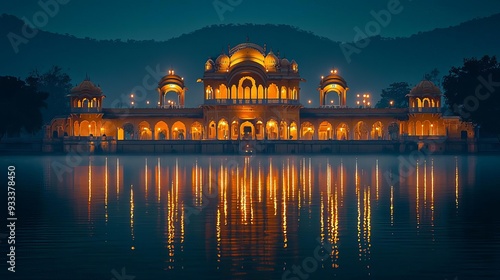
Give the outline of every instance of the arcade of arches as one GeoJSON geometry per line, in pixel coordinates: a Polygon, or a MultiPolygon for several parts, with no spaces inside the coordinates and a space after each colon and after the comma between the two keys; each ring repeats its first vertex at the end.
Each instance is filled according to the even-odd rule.
{"type": "Polygon", "coordinates": [[[187,92],[183,78],[170,69],[160,81],[157,88],[158,99],[156,108],[102,108],[104,95],[102,90],[87,78],[69,93],[71,112],[66,118],[54,118],[46,131],[46,138],[104,137],[119,140],[212,140],[216,141],[247,140],[322,140],[326,141],[359,140],[395,140],[404,138],[441,137],[462,139],[474,137],[474,125],[463,121],[458,117],[442,116],[441,92],[431,81],[422,81],[408,93],[410,108],[349,108],[346,99],[349,88],[346,81],[340,76],[337,70],[333,70],[326,76],[322,76],[319,82],[319,108],[304,108],[300,102],[300,83],[306,81],[300,76],[298,63],[279,56],[261,46],[251,43],[242,43],[212,59],[208,59],[205,64],[203,78],[197,81],[203,83],[204,104],[197,108],[184,108],[184,102],[187,92]],[[173,93],[175,101],[170,100],[173,93]]]}

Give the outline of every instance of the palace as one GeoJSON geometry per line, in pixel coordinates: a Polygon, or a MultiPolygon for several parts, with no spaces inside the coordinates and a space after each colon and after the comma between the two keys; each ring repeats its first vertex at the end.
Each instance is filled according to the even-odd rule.
{"type": "Polygon", "coordinates": [[[204,84],[204,103],[197,108],[185,108],[184,103],[187,91],[183,78],[171,70],[158,83],[158,100],[156,108],[103,108],[102,103],[105,96],[100,88],[87,79],[72,89],[68,96],[70,100],[70,114],[62,118],[55,118],[46,129],[46,140],[74,141],[75,139],[104,138],[115,143],[140,140],[158,143],[170,143],[181,140],[185,143],[196,141],[237,141],[241,140],[290,141],[328,141],[333,142],[361,140],[388,141],[419,141],[427,139],[460,140],[474,140],[474,126],[470,123],[462,122],[459,117],[442,115],[441,91],[431,81],[422,81],[408,93],[409,108],[387,108],[379,109],[368,106],[357,106],[350,109],[346,104],[346,96],[349,88],[347,82],[334,70],[320,79],[318,89],[320,104],[319,108],[306,108],[300,104],[300,83],[305,81],[300,75],[298,63],[278,56],[264,47],[248,42],[233,47],[227,54],[222,53],[215,60],[209,59],[205,62],[203,78],[197,80],[204,84]],[[167,100],[167,94],[176,96],[175,101],[167,100]]]}

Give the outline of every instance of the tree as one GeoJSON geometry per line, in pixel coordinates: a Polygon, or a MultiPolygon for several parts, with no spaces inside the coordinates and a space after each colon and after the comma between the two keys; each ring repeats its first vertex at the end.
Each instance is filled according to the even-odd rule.
{"type": "Polygon", "coordinates": [[[50,122],[55,116],[66,114],[69,109],[69,101],[67,95],[69,94],[72,87],[71,83],[71,79],[68,74],[63,72],[59,66],[53,66],[46,72],[40,75],[36,69],[26,78],[26,82],[31,85],[36,87],[40,91],[47,92],[49,95],[47,101],[47,108],[42,109],[43,121],[46,123],[50,122]]]}
{"type": "Polygon", "coordinates": [[[424,75],[424,80],[430,81],[434,83],[436,86],[440,88],[441,87],[441,83],[440,72],[437,68],[434,68],[434,69],[424,75]]]}
{"type": "Polygon", "coordinates": [[[388,88],[382,90],[381,99],[377,103],[375,107],[378,108],[396,107],[397,108],[408,108],[408,98],[405,96],[411,91],[409,84],[406,82],[396,82],[391,84],[390,84],[388,88]],[[391,105],[390,101],[393,101],[393,105],[391,105]]]}
{"type": "Polygon", "coordinates": [[[500,133],[500,127],[496,119],[500,112],[500,65],[497,61],[496,57],[485,56],[480,59],[474,58],[464,59],[463,66],[451,68],[448,75],[443,77],[443,88],[447,103],[456,115],[461,116],[463,120],[473,122],[481,126],[481,130],[490,133],[500,133]]]}
{"type": "Polygon", "coordinates": [[[23,132],[34,133],[40,130],[43,124],[41,109],[46,106],[45,101],[49,95],[47,93],[38,91],[35,87],[18,78],[9,76],[0,76],[0,105],[2,109],[0,112],[0,118],[3,120],[0,125],[0,136],[18,136],[23,132]]]}

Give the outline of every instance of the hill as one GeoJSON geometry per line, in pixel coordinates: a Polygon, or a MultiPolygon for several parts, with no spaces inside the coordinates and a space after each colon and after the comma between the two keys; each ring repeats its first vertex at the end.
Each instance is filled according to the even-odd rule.
{"type": "MultiPolygon", "coordinates": [[[[381,89],[396,81],[406,81],[414,85],[431,69],[438,68],[444,76],[451,66],[461,65],[463,58],[467,57],[499,54],[500,38],[500,30],[495,27],[500,25],[500,14],[485,18],[477,19],[454,26],[417,34],[407,38],[371,38],[369,44],[357,53],[352,54],[349,63],[341,49],[341,44],[294,27],[283,25],[224,25],[210,26],[163,42],[151,41],[132,41],[108,40],[100,41],[89,38],[77,38],[68,34],[56,34],[40,30],[34,37],[19,45],[19,52],[15,53],[8,37],[11,33],[22,35],[23,22],[14,16],[0,15],[0,75],[10,75],[24,77],[33,69],[44,71],[52,65],[58,65],[67,71],[73,79],[74,84],[81,82],[87,73],[95,83],[100,84],[107,97],[104,106],[109,106],[121,96],[128,96],[135,86],[144,86],[143,80],[152,70],[159,69],[164,74],[171,68],[184,77],[189,90],[187,94],[186,105],[192,107],[199,105],[202,101],[202,86],[195,81],[203,75],[204,62],[210,57],[214,59],[223,51],[227,51],[228,45],[233,46],[247,40],[263,45],[284,57],[298,61],[300,74],[307,80],[302,86],[302,102],[308,99],[318,102],[317,86],[321,75],[326,75],[332,67],[337,68],[349,84],[348,103],[354,104],[354,94],[361,92],[371,92],[374,96],[374,104],[377,100],[381,89]]],[[[158,98],[155,90],[148,90],[148,98],[154,104],[158,98]]]]}

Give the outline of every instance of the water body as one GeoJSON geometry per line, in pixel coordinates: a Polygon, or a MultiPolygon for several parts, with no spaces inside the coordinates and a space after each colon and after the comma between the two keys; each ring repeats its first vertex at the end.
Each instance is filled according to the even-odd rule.
{"type": "MultiPolygon", "coordinates": [[[[298,279],[500,279],[500,273],[500,158],[495,156],[430,156],[416,160],[407,156],[370,156],[158,156],[103,156],[81,157],[49,156],[0,157],[5,178],[8,165],[15,165],[16,172],[16,273],[7,272],[5,238],[1,239],[2,279],[298,279]]],[[[5,202],[7,194],[4,187],[0,199],[5,202]]],[[[6,222],[6,211],[2,209],[2,221],[6,222]]]]}

